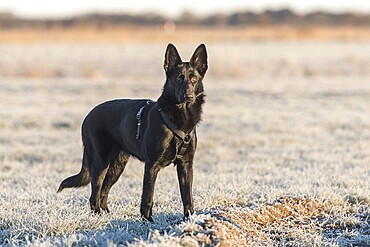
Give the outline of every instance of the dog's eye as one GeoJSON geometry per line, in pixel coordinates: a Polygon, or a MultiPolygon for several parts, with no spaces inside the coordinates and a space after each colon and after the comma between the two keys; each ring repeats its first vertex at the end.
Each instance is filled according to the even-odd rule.
{"type": "Polygon", "coordinates": [[[197,81],[197,76],[196,75],[192,75],[191,77],[191,81],[194,85],[197,81]]]}
{"type": "Polygon", "coordinates": [[[184,77],[183,75],[180,75],[176,78],[177,82],[182,82],[184,77]]]}

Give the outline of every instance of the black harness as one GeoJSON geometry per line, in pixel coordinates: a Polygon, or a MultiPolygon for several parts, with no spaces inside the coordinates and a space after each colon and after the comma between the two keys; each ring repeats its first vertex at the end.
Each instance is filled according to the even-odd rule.
{"type": "Polygon", "coordinates": [[[167,127],[179,138],[180,138],[181,142],[180,148],[178,149],[177,156],[181,158],[184,154],[188,147],[193,135],[194,129],[189,132],[190,133],[186,133],[183,131],[178,129],[175,125],[169,118],[167,114],[159,108],[159,111],[167,127]]]}
{"type": "MultiPolygon", "coordinates": [[[[176,157],[180,157],[179,158],[183,157],[183,156],[189,145],[193,135],[194,129],[187,133],[177,128],[173,122],[170,119],[166,113],[159,108],[158,110],[160,113],[162,118],[166,125],[174,134],[176,136],[181,140],[181,144],[179,149],[178,149],[176,157]]],[[[136,139],[139,140],[141,128],[141,125],[142,115],[146,106],[152,103],[154,103],[154,101],[147,101],[146,104],[139,109],[136,115],[137,122],[137,126],[136,139]]]]}

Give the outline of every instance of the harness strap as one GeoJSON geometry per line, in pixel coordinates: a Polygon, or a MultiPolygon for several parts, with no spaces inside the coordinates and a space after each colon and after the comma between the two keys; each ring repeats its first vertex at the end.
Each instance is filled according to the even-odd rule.
{"type": "Polygon", "coordinates": [[[160,115],[161,113],[162,118],[167,126],[176,136],[180,138],[182,142],[177,154],[177,156],[182,157],[187,149],[191,140],[194,130],[193,130],[187,134],[183,131],[178,129],[175,125],[170,119],[166,113],[160,109],[159,108],[160,115]]]}
{"type": "Polygon", "coordinates": [[[141,126],[142,115],[144,110],[146,106],[153,102],[148,100],[146,103],[146,105],[142,106],[139,110],[136,115],[137,123],[137,128],[136,139],[139,139],[140,136],[141,126]]]}

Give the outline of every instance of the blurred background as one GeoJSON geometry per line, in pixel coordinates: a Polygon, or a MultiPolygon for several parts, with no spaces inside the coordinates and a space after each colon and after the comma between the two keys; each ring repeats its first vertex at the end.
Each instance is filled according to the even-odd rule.
{"type": "MultiPolygon", "coordinates": [[[[223,75],[237,77],[260,73],[260,67],[272,73],[299,73],[313,76],[318,73],[342,73],[343,67],[331,64],[328,68],[310,64],[296,68],[292,63],[305,61],[295,61],[291,55],[270,58],[274,53],[285,50],[289,53],[286,47],[278,47],[271,52],[259,54],[260,43],[291,44],[292,49],[297,44],[315,43],[315,51],[320,52],[320,48],[317,44],[335,43],[334,48],[328,48],[344,52],[343,47],[335,45],[351,42],[363,42],[365,46],[370,39],[370,1],[311,1],[307,2],[266,0],[262,1],[239,1],[233,0],[225,2],[204,1],[200,3],[194,0],[185,2],[161,1],[132,1],[118,2],[113,0],[101,1],[36,1],[17,0],[0,2],[0,76],[5,77],[49,78],[82,77],[92,78],[123,77],[137,74],[135,61],[141,61],[148,66],[146,73],[162,73],[162,68],[156,64],[162,63],[164,50],[167,43],[184,44],[186,56],[190,56],[190,48],[202,42],[217,46],[211,54],[214,69],[209,71],[212,75],[219,76],[223,75]],[[232,44],[240,45],[245,44],[247,54],[241,54],[241,48],[232,44]],[[251,59],[253,62],[242,68],[238,65],[246,65],[251,59]],[[154,59],[147,62],[139,59],[154,59]],[[266,67],[265,62],[274,64],[266,67]]],[[[354,63],[363,58],[345,53],[340,59],[354,63]]],[[[264,46],[260,52],[268,50],[270,46],[264,46]]],[[[365,69],[356,67],[356,71],[365,69]]]]}

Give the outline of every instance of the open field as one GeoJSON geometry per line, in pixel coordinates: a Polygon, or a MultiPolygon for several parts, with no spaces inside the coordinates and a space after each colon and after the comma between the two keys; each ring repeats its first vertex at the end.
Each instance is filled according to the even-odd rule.
{"type": "MultiPolygon", "coordinates": [[[[139,209],[142,186],[143,164],[131,158],[119,181],[111,190],[109,203],[112,213],[95,216],[89,212],[90,187],[66,190],[56,195],[59,183],[67,176],[77,173],[81,166],[82,145],[80,138],[80,125],[87,112],[98,103],[113,98],[158,98],[164,82],[163,59],[166,42],[125,44],[0,44],[0,170],[0,245],[70,246],[75,245],[112,246],[121,245],[144,246],[216,246],[256,245],[331,246],[370,246],[370,43],[366,41],[316,41],[212,42],[207,44],[210,68],[204,83],[207,96],[203,120],[199,128],[199,146],[195,159],[194,194],[196,215],[186,222],[182,222],[182,208],[175,168],[170,166],[160,172],[155,190],[154,223],[144,223],[140,220],[139,209]]],[[[175,44],[184,59],[190,57],[197,43],[175,44]]]]}

